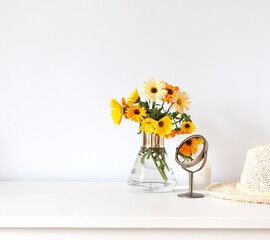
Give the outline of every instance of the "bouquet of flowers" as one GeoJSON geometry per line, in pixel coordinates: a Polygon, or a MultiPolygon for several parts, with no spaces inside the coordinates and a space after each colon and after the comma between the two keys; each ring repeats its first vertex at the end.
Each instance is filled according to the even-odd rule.
{"type": "MultiPolygon", "coordinates": [[[[152,78],[143,83],[142,94],[146,96],[146,100],[142,100],[138,93],[137,89],[135,89],[127,100],[123,97],[121,101],[121,104],[114,99],[111,100],[111,115],[115,124],[119,125],[123,117],[132,121],[139,123],[139,133],[143,132],[146,133],[153,133],[159,136],[167,138],[173,138],[177,135],[182,134],[190,134],[195,131],[195,127],[190,116],[185,113],[189,108],[191,102],[186,92],[180,90],[179,87],[170,85],[163,81],[152,78]]],[[[162,177],[166,181],[167,178],[165,173],[165,169],[168,168],[166,163],[164,160],[164,152],[162,149],[141,147],[140,152],[142,155],[141,162],[144,163],[144,159],[151,156],[162,177]]],[[[180,153],[186,158],[190,158],[199,143],[191,142],[190,146],[184,146],[180,153]]]]}

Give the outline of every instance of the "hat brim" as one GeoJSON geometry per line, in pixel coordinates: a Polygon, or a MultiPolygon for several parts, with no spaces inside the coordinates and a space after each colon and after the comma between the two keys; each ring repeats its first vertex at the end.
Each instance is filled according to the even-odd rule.
{"type": "Polygon", "coordinates": [[[270,196],[263,196],[246,192],[239,190],[236,186],[239,181],[229,181],[227,182],[217,183],[210,186],[206,188],[207,193],[212,196],[217,198],[242,202],[253,203],[266,204],[270,204],[270,196]]]}

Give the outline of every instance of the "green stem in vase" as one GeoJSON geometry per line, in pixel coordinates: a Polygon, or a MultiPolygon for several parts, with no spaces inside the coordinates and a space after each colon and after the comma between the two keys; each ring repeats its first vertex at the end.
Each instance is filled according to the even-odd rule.
{"type": "Polygon", "coordinates": [[[147,157],[147,153],[146,153],[142,156],[141,161],[141,162],[144,166],[145,162],[145,160],[144,162],[146,155],[147,157]]]}
{"type": "Polygon", "coordinates": [[[161,166],[163,165],[163,164],[158,157],[159,156],[154,156],[152,152],[152,150],[157,151],[159,151],[159,149],[157,149],[153,148],[155,149],[150,149],[151,155],[152,158],[161,176],[166,183],[168,179],[164,171],[164,168],[163,170],[161,166]],[[160,163],[160,166],[158,166],[157,161],[161,162],[160,163]]]}
{"type": "Polygon", "coordinates": [[[162,177],[165,182],[167,182],[168,179],[167,178],[163,170],[159,167],[155,158],[152,154],[151,152],[151,156],[156,166],[162,177]]]}
{"type": "Polygon", "coordinates": [[[163,148],[143,148],[143,146],[140,150],[141,155],[142,154],[141,162],[144,166],[145,162],[145,159],[149,159],[151,155],[151,157],[155,165],[164,181],[167,182],[168,179],[165,172],[165,167],[169,172],[169,168],[165,160],[165,149],[163,148]]]}
{"type": "Polygon", "coordinates": [[[151,158],[150,157],[151,151],[151,149],[148,149],[147,159],[151,158]]]}
{"type": "Polygon", "coordinates": [[[157,149],[156,155],[155,157],[159,160],[162,165],[162,166],[166,167],[168,171],[170,171],[168,166],[165,160],[165,154],[166,152],[164,148],[157,148],[156,151],[157,149]]]}
{"type": "Polygon", "coordinates": [[[145,164],[145,158],[149,159],[150,155],[149,149],[145,148],[146,147],[141,147],[140,152],[138,152],[143,154],[143,155],[141,159],[142,160],[140,160],[143,165],[145,164]]]}
{"type": "Polygon", "coordinates": [[[165,160],[165,149],[162,149],[161,147],[160,152],[161,150],[160,157],[162,158],[159,158],[160,160],[164,165],[167,169],[169,171],[170,171],[168,166],[165,160]]]}

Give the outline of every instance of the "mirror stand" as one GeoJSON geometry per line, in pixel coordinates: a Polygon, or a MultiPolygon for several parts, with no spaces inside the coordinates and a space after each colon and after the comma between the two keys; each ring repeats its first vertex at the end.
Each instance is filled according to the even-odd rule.
{"type": "Polygon", "coordinates": [[[200,198],[204,197],[204,195],[200,193],[194,193],[193,190],[193,172],[189,172],[189,191],[186,193],[181,193],[177,195],[178,197],[187,198],[200,198]]]}

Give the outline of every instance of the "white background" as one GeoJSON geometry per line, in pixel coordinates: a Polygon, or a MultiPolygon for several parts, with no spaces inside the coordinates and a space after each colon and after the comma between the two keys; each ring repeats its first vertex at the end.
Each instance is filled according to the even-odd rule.
{"type": "MultiPolygon", "coordinates": [[[[120,126],[114,125],[111,119],[109,103],[111,98],[128,97],[136,87],[140,91],[142,83],[151,77],[156,77],[178,86],[189,93],[192,103],[190,113],[197,128],[196,132],[205,136],[210,143],[209,158],[212,163],[213,181],[219,181],[239,178],[245,160],[246,150],[255,145],[270,142],[270,94],[270,2],[261,0],[228,0],[184,1],[160,0],[66,1],[62,0],[42,1],[7,1],[0,0],[0,180],[113,181],[126,181],[140,146],[140,136],[136,135],[137,125],[124,119],[120,126]]],[[[173,156],[176,147],[185,136],[179,136],[173,140],[169,140],[165,143],[177,177],[183,184],[186,174],[174,162],[173,156]]]]}

